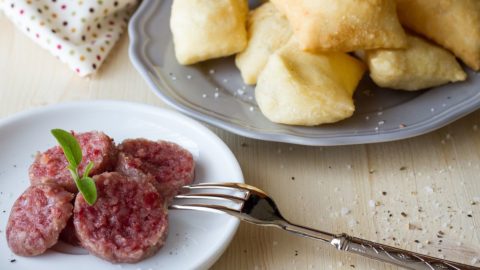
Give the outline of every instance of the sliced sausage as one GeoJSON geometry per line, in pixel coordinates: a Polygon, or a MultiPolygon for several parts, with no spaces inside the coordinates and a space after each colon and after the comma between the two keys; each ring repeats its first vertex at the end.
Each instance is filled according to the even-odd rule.
{"type": "Polygon", "coordinates": [[[182,186],[192,183],[194,176],[194,172],[195,164],[191,153],[175,143],[160,141],[155,142],[144,139],[130,139],[122,142],[118,147],[119,153],[116,170],[127,175],[144,177],[152,179],[152,183],[163,196],[169,201],[176,195],[182,186]]]}
{"type": "Polygon", "coordinates": [[[73,199],[73,194],[66,191],[60,186],[51,184],[40,184],[38,185],[29,187],[16,201],[13,205],[7,225],[6,234],[9,247],[16,254],[22,256],[35,256],[43,253],[57,242],[60,233],[65,227],[69,218],[72,214],[73,206],[70,201],[73,199]]]}
{"type": "Polygon", "coordinates": [[[114,263],[134,263],[152,255],[164,245],[166,239],[168,224],[166,204],[153,185],[146,181],[133,180],[119,173],[113,172],[94,176],[98,195],[96,203],[92,206],[88,205],[81,194],[76,197],[74,211],[74,223],[77,234],[82,246],[94,255],[114,263]]]}
{"type": "MultiPolygon", "coordinates": [[[[29,173],[31,184],[34,185],[41,183],[55,183],[60,185],[70,192],[77,192],[77,188],[67,168],[68,163],[60,146],[55,146],[42,153],[37,153],[34,163],[30,166],[29,173]]],[[[94,164],[90,174],[92,176],[107,171],[111,170],[115,167],[117,151],[112,139],[102,132],[93,131],[83,133],[73,134],[79,142],[83,155],[83,159],[79,167],[79,173],[83,174],[84,169],[91,160],[94,164]]]]}

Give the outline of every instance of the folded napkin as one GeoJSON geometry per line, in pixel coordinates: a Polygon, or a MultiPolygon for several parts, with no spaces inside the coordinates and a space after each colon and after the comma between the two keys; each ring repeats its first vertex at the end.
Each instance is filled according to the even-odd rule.
{"type": "Polygon", "coordinates": [[[94,73],[99,68],[114,45],[126,27],[129,18],[138,4],[138,0],[29,0],[0,0],[0,7],[8,18],[14,22],[19,28],[33,40],[66,64],[81,76],[85,76],[94,73]]]}

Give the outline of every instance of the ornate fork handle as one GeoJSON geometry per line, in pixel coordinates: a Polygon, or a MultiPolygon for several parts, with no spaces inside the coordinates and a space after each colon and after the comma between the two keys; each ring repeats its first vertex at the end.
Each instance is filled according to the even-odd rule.
{"type": "Polygon", "coordinates": [[[307,227],[294,224],[283,219],[275,223],[277,226],[290,232],[301,235],[305,237],[311,238],[328,242],[334,246],[337,250],[351,252],[362,256],[392,264],[408,269],[417,270],[480,270],[480,268],[450,261],[436,258],[378,243],[350,236],[346,234],[341,234],[337,235],[307,227]]]}
{"type": "Polygon", "coordinates": [[[333,239],[330,243],[333,245],[339,250],[347,251],[374,259],[397,265],[405,268],[417,270],[423,269],[440,270],[448,269],[449,270],[479,270],[480,268],[449,261],[435,258],[385,245],[349,236],[345,234],[341,234],[333,239]]]}

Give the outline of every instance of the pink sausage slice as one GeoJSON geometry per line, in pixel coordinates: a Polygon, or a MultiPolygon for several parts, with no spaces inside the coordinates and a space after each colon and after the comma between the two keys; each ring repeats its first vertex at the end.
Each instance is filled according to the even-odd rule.
{"type": "Polygon", "coordinates": [[[152,183],[163,196],[169,201],[178,193],[180,188],[193,182],[195,164],[191,153],[180,146],[174,143],[163,141],[152,141],[144,139],[129,139],[124,141],[118,146],[119,154],[116,169],[117,171],[130,176],[138,176],[142,178],[150,178],[152,183]]]}
{"type": "Polygon", "coordinates": [[[73,207],[71,201],[73,198],[73,194],[66,191],[60,186],[51,184],[40,184],[35,186],[31,186],[17,199],[12,208],[8,222],[6,231],[7,241],[10,248],[15,254],[22,256],[35,256],[43,253],[57,242],[60,233],[65,227],[69,218],[72,214],[73,207]]]}
{"type": "Polygon", "coordinates": [[[166,204],[153,185],[146,181],[129,179],[127,176],[113,172],[94,176],[97,188],[98,198],[96,203],[92,206],[88,205],[81,194],[76,197],[74,211],[74,223],[76,232],[82,246],[94,255],[114,263],[132,263],[137,262],[154,254],[164,245],[166,239],[168,224],[166,204]]]}
{"type": "MultiPolygon", "coordinates": [[[[37,153],[34,163],[30,166],[29,173],[31,184],[34,185],[41,183],[54,183],[64,187],[67,191],[74,192],[78,192],[77,188],[67,168],[68,163],[60,146],[55,146],[42,153],[37,153]]],[[[117,153],[116,148],[112,139],[104,133],[95,131],[74,134],[78,141],[81,147],[83,155],[83,159],[79,167],[79,172],[83,174],[83,170],[90,161],[94,162],[94,166],[91,171],[91,176],[105,172],[113,169],[116,163],[116,159],[117,153]]]]}

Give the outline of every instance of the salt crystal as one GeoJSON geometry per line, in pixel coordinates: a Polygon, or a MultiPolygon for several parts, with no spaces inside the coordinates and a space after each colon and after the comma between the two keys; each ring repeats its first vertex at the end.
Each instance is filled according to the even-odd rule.
{"type": "Polygon", "coordinates": [[[348,170],[351,170],[352,169],[352,165],[351,164],[347,164],[347,166],[346,166],[348,170]]]}
{"type": "Polygon", "coordinates": [[[378,112],[377,115],[379,116],[383,115],[383,112],[378,112]]]}
{"type": "Polygon", "coordinates": [[[368,203],[371,208],[374,208],[377,204],[377,202],[373,200],[369,200],[369,202],[368,203]]]}
{"type": "Polygon", "coordinates": [[[472,257],[471,264],[474,265],[475,265],[480,262],[480,258],[476,257],[474,257],[473,259],[472,257]]]}
{"type": "Polygon", "coordinates": [[[425,186],[424,188],[425,192],[429,193],[433,193],[434,192],[433,188],[429,186],[425,186]]]}
{"type": "Polygon", "coordinates": [[[379,121],[378,124],[379,125],[384,125],[385,123],[385,121],[381,120],[383,121],[379,121]]]}
{"type": "Polygon", "coordinates": [[[214,94],[214,98],[218,98],[219,97],[219,93],[217,92],[215,93],[214,94]]]}
{"type": "Polygon", "coordinates": [[[211,74],[215,74],[215,70],[214,69],[210,69],[209,72],[211,74]]]}
{"type": "Polygon", "coordinates": [[[436,110],[433,108],[431,108],[430,111],[433,112],[436,110]]]}
{"type": "Polygon", "coordinates": [[[252,106],[250,106],[249,110],[253,112],[254,111],[254,107],[252,106]]]}
{"type": "Polygon", "coordinates": [[[207,96],[207,94],[203,94],[202,97],[202,98],[206,98],[207,96]]]}
{"type": "Polygon", "coordinates": [[[375,131],[378,132],[379,130],[379,128],[377,127],[375,127],[375,131]]]}
{"type": "Polygon", "coordinates": [[[355,220],[352,219],[348,221],[348,226],[352,228],[353,227],[357,225],[359,223],[355,220]]]}
{"type": "Polygon", "coordinates": [[[228,83],[228,79],[223,79],[224,84],[225,83],[228,83]]]}
{"type": "Polygon", "coordinates": [[[172,76],[171,78],[174,82],[177,78],[175,76],[172,76]]]}
{"type": "Polygon", "coordinates": [[[187,75],[187,79],[190,80],[192,79],[192,76],[191,75],[187,75]]]}
{"type": "Polygon", "coordinates": [[[245,93],[245,91],[241,89],[237,89],[237,93],[240,95],[244,95],[245,93]]]}

